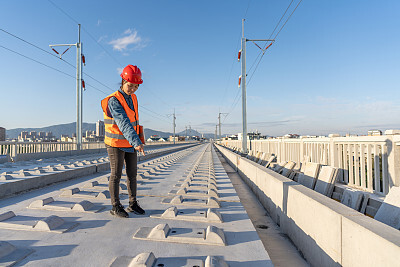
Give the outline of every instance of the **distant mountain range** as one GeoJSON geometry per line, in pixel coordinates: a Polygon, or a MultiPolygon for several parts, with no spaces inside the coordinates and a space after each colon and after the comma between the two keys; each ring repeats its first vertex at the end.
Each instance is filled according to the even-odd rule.
{"type": "MultiPolygon", "coordinates": [[[[6,129],[6,134],[7,138],[17,138],[19,134],[23,131],[32,132],[30,131],[43,132],[52,132],[54,137],[60,138],[62,134],[63,135],[67,135],[72,136],[72,134],[76,132],[76,123],[69,123],[67,124],[63,124],[50,126],[39,128],[23,128],[9,129],[11,130],[6,129]]],[[[87,130],[91,131],[95,131],[96,127],[96,123],[83,123],[82,128],[84,134],[87,130]]]]}
{"type": "MultiPolygon", "coordinates": [[[[19,134],[23,131],[32,132],[30,131],[43,132],[52,132],[55,137],[59,138],[64,135],[72,136],[76,131],[76,123],[74,122],[72,123],[55,125],[46,127],[38,128],[19,128],[6,130],[6,134],[7,138],[17,138],[19,134]]],[[[157,135],[164,138],[167,138],[173,134],[169,132],[164,132],[146,128],[144,130],[146,138],[147,138],[153,135],[157,135]]],[[[86,131],[96,131],[96,123],[83,123],[82,127],[84,135],[86,131]]],[[[201,138],[201,133],[198,132],[192,129],[191,132],[191,136],[200,136],[201,138]]],[[[204,134],[204,137],[211,138],[215,135],[211,134],[204,134]]],[[[184,136],[186,131],[181,131],[183,132],[176,133],[176,135],[184,136]]],[[[188,132],[189,135],[189,129],[188,132]]]]}

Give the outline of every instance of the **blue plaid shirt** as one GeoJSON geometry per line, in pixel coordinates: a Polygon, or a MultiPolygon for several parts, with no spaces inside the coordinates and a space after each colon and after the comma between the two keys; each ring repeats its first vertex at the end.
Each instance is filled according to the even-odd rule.
{"type": "MultiPolygon", "coordinates": [[[[134,148],[142,144],[139,137],[131,123],[129,118],[126,113],[123,107],[116,97],[111,97],[108,102],[108,108],[110,112],[111,117],[113,117],[118,127],[123,134],[126,139],[133,147],[129,148],[118,148],[123,151],[132,153],[136,152],[134,148]]],[[[131,96],[130,96],[123,92],[120,87],[119,92],[121,92],[125,99],[128,106],[134,111],[134,107],[133,102],[131,96]]]]}

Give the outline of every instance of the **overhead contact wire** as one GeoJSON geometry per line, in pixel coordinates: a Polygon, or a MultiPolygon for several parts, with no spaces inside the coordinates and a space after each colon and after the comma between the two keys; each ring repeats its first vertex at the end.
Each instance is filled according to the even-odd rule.
{"type": "MultiPolygon", "coordinates": [[[[54,54],[49,52],[34,44],[20,37],[5,30],[0,28],[0,30],[9,35],[15,38],[32,46],[58,59],[59,59],[68,65],[75,69],[77,67],[67,61],[54,54]]],[[[107,88],[111,90],[113,90],[108,86],[98,80],[87,73],[85,72],[82,73],[84,74],[98,83],[107,88]]]]}
{"type": "MultiPolygon", "coordinates": [[[[261,56],[257,63],[256,67],[255,68],[246,85],[248,85],[252,79],[252,78],[260,63],[262,59],[265,54],[266,50],[273,44],[271,42],[261,53],[260,51],[261,56]]],[[[288,17],[285,22],[277,33],[273,38],[275,40],[284,27],[291,17],[298,7],[302,0],[300,0],[292,12],[288,17]]],[[[273,34],[287,12],[291,5],[293,1],[294,0],[292,0],[288,7],[282,16],[274,30],[271,34],[269,38],[270,39],[273,34]]],[[[253,64],[254,66],[254,63],[253,64]]]]}
{"type": "Polygon", "coordinates": [[[302,1],[302,0],[299,1],[299,2],[293,11],[289,16],[287,20],[286,20],[284,24],[275,36],[274,39],[276,39],[279,34],[282,30],[283,28],[291,17],[298,7],[299,5],[302,1]]]}
{"type": "MultiPolygon", "coordinates": [[[[96,39],[82,26],[82,29],[88,34],[90,38],[98,44],[107,54],[109,56],[118,64],[118,67],[120,67],[123,65],[111,55],[96,39]]],[[[65,15],[70,19],[77,24],[81,24],[80,23],[67,13],[53,2],[50,0],[48,0],[50,3],[58,9],[65,15]]]]}
{"type": "Polygon", "coordinates": [[[0,47],[11,52],[28,59],[46,67],[54,70],[67,76],[71,77],[75,79],[75,77],[67,73],[55,68],[48,65],[44,63],[32,58],[20,53],[9,48],[5,47],[1,45],[0,46],[0,47]]]}
{"type": "MultiPolygon", "coordinates": [[[[76,79],[76,77],[44,63],[11,49],[4,46],[0,45],[0,47],[6,50],[25,58],[30,60],[36,63],[51,69],[67,76],[71,78],[76,79]]],[[[47,53],[48,53],[48,52],[33,44],[25,40],[5,31],[1,29],[0,30],[1,30],[35,47],[47,53]]],[[[108,95],[109,94],[100,89],[88,83],[86,83],[87,86],[92,88],[106,95],[108,95]]],[[[149,109],[142,106],[139,106],[142,108],[160,116],[163,116],[149,109]]],[[[99,81],[88,75],[90,77],[94,80],[113,91],[115,90],[113,90],[99,81]]],[[[156,116],[150,114],[148,114],[154,117],[156,116]]],[[[56,56],[50,53],[49,54],[53,56],[56,56]]],[[[161,120],[163,119],[157,118],[161,120]]]]}
{"type": "MultiPolygon", "coordinates": [[[[121,67],[122,65],[121,63],[106,50],[93,36],[83,25],[82,28],[93,41],[112,59],[113,59],[116,64],[117,62],[118,67],[121,67]]],[[[79,24],[80,23],[76,20],[61,8],[55,4],[55,3],[50,0],[47,0],[65,15],[70,19],[77,24],[79,24]]],[[[84,72],[83,73],[100,84],[105,87],[112,91],[114,91],[114,89],[113,89],[96,79],[90,75],[84,72]]],[[[148,109],[146,110],[148,110],[156,114],[157,114],[157,113],[148,109]]],[[[165,102],[160,99],[164,104],[165,102]]],[[[142,107],[144,106],[141,107],[145,109],[147,108],[142,107]]],[[[159,116],[163,116],[159,114],[158,114],[159,116]]]]}
{"type": "Polygon", "coordinates": [[[278,27],[280,23],[286,14],[292,4],[294,0],[292,0],[288,6],[284,13],[281,17],[279,21],[275,27],[273,31],[270,35],[268,39],[271,39],[272,36],[275,31],[278,27]]]}

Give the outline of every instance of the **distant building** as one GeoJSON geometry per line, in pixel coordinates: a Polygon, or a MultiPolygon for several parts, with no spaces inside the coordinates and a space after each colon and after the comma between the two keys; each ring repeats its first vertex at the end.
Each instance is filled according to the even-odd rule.
{"type": "Polygon", "coordinates": [[[22,131],[18,137],[18,141],[22,141],[27,139],[29,135],[27,131],[22,131]]]}
{"type": "Polygon", "coordinates": [[[97,142],[99,137],[93,136],[95,135],[89,135],[91,136],[83,137],[82,140],[84,142],[97,142]]]}
{"type": "Polygon", "coordinates": [[[238,140],[238,135],[230,135],[232,136],[227,136],[221,139],[224,140],[238,140]]]}
{"type": "Polygon", "coordinates": [[[170,142],[174,142],[174,138],[177,143],[178,140],[178,136],[175,136],[175,139],[174,136],[169,136],[168,141],[170,142]]]}
{"type": "Polygon", "coordinates": [[[5,141],[6,135],[6,129],[2,127],[0,127],[0,141],[5,141]]]}
{"type": "Polygon", "coordinates": [[[18,137],[18,141],[21,142],[48,142],[57,141],[55,136],[53,136],[52,132],[41,132],[37,133],[34,131],[29,132],[29,133],[26,131],[22,131],[18,137]]]}
{"type": "Polygon", "coordinates": [[[150,142],[165,142],[166,140],[164,138],[160,137],[157,135],[153,135],[145,141],[150,142]]]}
{"type": "Polygon", "coordinates": [[[378,130],[369,130],[368,132],[368,136],[380,136],[382,135],[382,131],[378,130]]]}
{"type": "MultiPolygon", "coordinates": [[[[248,132],[247,135],[247,140],[257,140],[264,139],[268,138],[266,136],[262,136],[258,131],[254,132],[248,132]]],[[[243,140],[243,133],[238,133],[237,138],[237,140],[243,140]]]]}
{"type": "Polygon", "coordinates": [[[44,140],[47,141],[57,141],[57,139],[54,135],[53,137],[53,133],[51,132],[47,132],[46,131],[44,140]]]}
{"type": "Polygon", "coordinates": [[[104,136],[97,136],[96,131],[86,131],[85,134],[82,139],[83,142],[97,142],[104,141],[104,136]]]}
{"type": "Polygon", "coordinates": [[[99,120],[96,123],[96,136],[103,137],[105,136],[105,126],[103,121],[99,120]]]}
{"type": "Polygon", "coordinates": [[[63,142],[75,142],[75,138],[72,138],[67,135],[61,135],[61,137],[60,141],[63,142]]]}
{"type": "Polygon", "coordinates": [[[355,134],[347,133],[346,132],[345,137],[356,137],[359,135],[355,134]]]}
{"type": "Polygon", "coordinates": [[[88,130],[86,131],[84,136],[88,138],[89,137],[94,137],[95,136],[95,132],[93,131],[88,130]]]}
{"type": "Polygon", "coordinates": [[[21,142],[23,142],[27,140],[30,136],[28,132],[26,131],[22,131],[18,137],[18,141],[21,142]]]}
{"type": "Polygon", "coordinates": [[[301,136],[297,134],[287,134],[282,137],[284,138],[298,138],[301,136]]]}
{"type": "Polygon", "coordinates": [[[30,133],[29,131],[30,139],[34,140],[35,138],[36,140],[36,135],[37,135],[36,131],[31,131],[30,133]]]}
{"type": "Polygon", "coordinates": [[[185,136],[181,136],[175,135],[175,139],[174,136],[169,136],[167,140],[170,142],[174,142],[174,138],[175,140],[175,142],[181,141],[185,141],[186,139],[186,137],[185,136]]]}

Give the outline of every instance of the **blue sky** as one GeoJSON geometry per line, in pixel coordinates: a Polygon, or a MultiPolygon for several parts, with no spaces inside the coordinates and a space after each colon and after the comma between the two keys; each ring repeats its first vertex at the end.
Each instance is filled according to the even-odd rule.
{"type": "MultiPolygon", "coordinates": [[[[49,44],[77,42],[77,21],[83,25],[81,36],[86,63],[83,71],[98,80],[101,84],[84,75],[85,82],[89,85],[84,93],[84,122],[94,122],[102,118],[100,100],[118,88],[120,70],[127,64],[138,65],[142,70],[144,82],[138,92],[141,122],[145,127],[165,131],[172,131],[172,118],[166,116],[176,108],[178,133],[188,125],[202,133],[214,133],[219,112],[230,113],[223,121],[222,133],[236,133],[241,131],[241,100],[237,98],[241,64],[236,60],[241,32],[241,19],[246,18],[245,30],[247,39],[264,39],[269,37],[291,0],[245,1],[111,1],[4,1],[0,2],[0,28],[50,52],[49,44]],[[73,20],[59,10],[52,2],[70,16],[73,20]]],[[[303,0],[273,44],[266,52],[255,73],[249,72],[247,92],[248,130],[258,130],[267,135],[282,135],[288,133],[325,135],[332,133],[351,133],[364,134],[370,129],[398,129],[400,125],[400,74],[400,37],[398,33],[400,26],[400,1],[385,1],[329,1],[303,0]]],[[[1,94],[0,125],[8,129],[23,127],[40,127],[76,121],[76,87],[74,79],[0,47],[0,90],[1,94]]],[[[60,60],[0,31],[0,45],[74,76],[75,70],[60,60]]],[[[260,50],[253,43],[247,42],[247,69],[249,70],[260,50]]],[[[75,65],[76,50],[71,48],[62,58],[75,65]]],[[[294,0],[288,12],[289,15],[300,0],[294,0]]]]}

